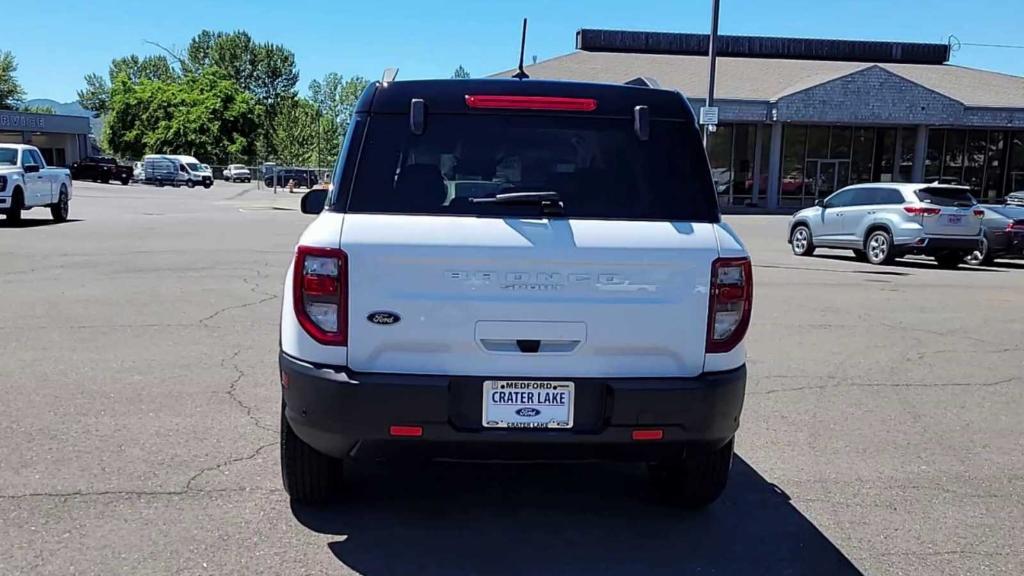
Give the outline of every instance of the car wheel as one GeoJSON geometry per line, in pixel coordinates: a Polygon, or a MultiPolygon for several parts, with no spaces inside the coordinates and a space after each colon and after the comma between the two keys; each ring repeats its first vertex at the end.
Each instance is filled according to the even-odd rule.
{"type": "Polygon", "coordinates": [[[18,188],[14,190],[11,203],[6,213],[6,220],[9,222],[19,222],[22,217],[22,212],[24,204],[22,189],[18,188]]]}
{"type": "Polygon", "coordinates": [[[656,491],[669,502],[687,508],[694,509],[706,507],[718,499],[726,487],[733,457],[734,439],[730,439],[723,447],[709,451],[694,451],[677,460],[653,463],[649,465],[649,471],[656,491]]]}
{"type": "Polygon", "coordinates": [[[191,180],[187,180],[186,182],[186,186],[191,189],[195,187],[195,183],[191,180]]]}
{"type": "Polygon", "coordinates": [[[956,269],[965,258],[967,256],[960,252],[944,252],[936,255],[935,259],[939,267],[945,269],[956,269]]]}
{"type": "Polygon", "coordinates": [[[891,235],[886,230],[876,230],[870,234],[865,243],[865,249],[867,260],[870,264],[881,265],[889,264],[896,258],[891,235]]]}
{"type": "Polygon", "coordinates": [[[62,184],[60,190],[59,198],[57,203],[50,206],[51,218],[56,222],[64,222],[68,219],[69,207],[69,201],[66,186],[62,184]]]}
{"type": "Polygon", "coordinates": [[[968,265],[977,266],[989,265],[993,263],[994,258],[989,249],[989,243],[986,236],[981,238],[978,249],[967,255],[964,260],[968,265]]]}
{"type": "Polygon", "coordinates": [[[202,183],[204,189],[208,189],[212,187],[213,183],[212,181],[204,181],[203,184],[202,183]]]}
{"type": "Polygon", "coordinates": [[[793,229],[791,236],[791,245],[794,255],[801,256],[809,256],[813,255],[815,248],[809,227],[804,225],[800,225],[793,229]]]}
{"type": "Polygon", "coordinates": [[[340,490],[343,476],[343,464],[342,460],[327,456],[315,450],[295,434],[285,416],[285,405],[282,400],[280,431],[280,448],[282,477],[285,490],[293,502],[311,505],[322,505],[340,490]]]}
{"type": "Polygon", "coordinates": [[[125,186],[129,185],[131,181],[131,177],[129,177],[125,176],[120,179],[121,184],[125,186]]]}

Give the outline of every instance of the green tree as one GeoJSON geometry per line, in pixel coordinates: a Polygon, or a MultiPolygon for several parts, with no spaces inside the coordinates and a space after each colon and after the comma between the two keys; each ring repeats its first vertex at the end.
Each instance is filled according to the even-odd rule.
{"type": "Polygon", "coordinates": [[[128,56],[114,59],[109,66],[107,78],[95,73],[87,74],[84,79],[87,87],[77,92],[79,103],[86,109],[92,111],[98,116],[105,114],[109,110],[111,85],[116,77],[123,75],[131,82],[136,83],[146,80],[165,82],[176,80],[181,76],[165,55],[153,55],[142,57],[133,54],[128,56]]]}
{"type": "Polygon", "coordinates": [[[459,65],[452,74],[451,79],[467,79],[471,78],[469,71],[465,69],[462,65],[459,65]]]}
{"type": "Polygon", "coordinates": [[[347,133],[349,122],[359,98],[370,82],[361,76],[354,76],[347,79],[336,73],[327,73],[322,80],[312,80],[309,85],[309,98],[318,112],[320,119],[320,127],[319,140],[321,149],[319,162],[324,166],[332,166],[340,150],[341,142],[347,133]]]}
{"type": "Polygon", "coordinates": [[[0,51],[0,109],[9,110],[17,109],[23,103],[25,94],[15,75],[18,67],[14,55],[9,51],[0,51]]]}
{"type": "Polygon", "coordinates": [[[177,153],[193,155],[211,163],[225,163],[232,160],[251,157],[253,150],[251,135],[256,131],[257,105],[252,96],[243,91],[220,70],[210,69],[178,79],[167,81],[146,79],[135,83],[124,73],[117,75],[111,88],[110,105],[105,128],[106,146],[117,155],[136,158],[151,153],[177,153]]]}
{"type": "Polygon", "coordinates": [[[56,112],[51,106],[45,105],[24,105],[19,108],[19,111],[23,112],[39,114],[55,114],[56,112]]]}
{"type": "Polygon", "coordinates": [[[263,105],[272,108],[282,101],[293,97],[299,77],[293,52],[281,45],[270,43],[256,43],[246,31],[222,32],[203,30],[193,38],[185,52],[185,66],[192,73],[215,67],[222,70],[245,91],[251,94],[263,105]]]}
{"type": "Polygon", "coordinates": [[[280,103],[272,132],[272,142],[275,152],[275,156],[279,164],[294,166],[313,166],[316,162],[316,144],[318,124],[318,112],[316,106],[309,100],[300,97],[296,97],[280,103]]]}

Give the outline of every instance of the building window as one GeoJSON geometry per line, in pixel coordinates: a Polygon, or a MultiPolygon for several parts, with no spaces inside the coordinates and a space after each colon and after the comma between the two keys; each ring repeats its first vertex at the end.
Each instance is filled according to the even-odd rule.
{"type": "Polygon", "coordinates": [[[733,134],[733,127],[729,125],[718,125],[716,131],[708,134],[707,152],[714,182],[720,205],[730,205],[729,193],[732,186],[733,174],[732,170],[733,134]]]}
{"type": "Polygon", "coordinates": [[[985,182],[982,197],[988,200],[993,200],[1002,195],[1006,161],[1005,133],[1001,131],[991,131],[989,135],[987,150],[987,164],[985,172],[985,182]]]}
{"type": "Polygon", "coordinates": [[[744,205],[752,201],[753,189],[753,182],[754,160],[757,126],[752,124],[734,125],[733,166],[732,164],[733,173],[731,205],[744,205]]]}
{"type": "Polygon", "coordinates": [[[940,177],[942,172],[942,162],[944,150],[946,130],[942,129],[930,129],[928,137],[928,145],[925,163],[925,181],[932,181],[940,177]]]}
{"type": "Polygon", "coordinates": [[[943,164],[942,175],[944,178],[953,179],[963,182],[964,157],[966,138],[966,131],[962,130],[949,130],[946,135],[946,141],[943,164]]]}
{"type": "Polygon", "coordinates": [[[1004,193],[1019,191],[1024,191],[1024,131],[1015,131],[1010,134],[1008,171],[1004,193]]]}
{"type": "Polygon", "coordinates": [[[967,133],[967,140],[965,152],[963,183],[969,186],[976,191],[982,191],[985,172],[988,133],[983,130],[972,130],[967,133]]]}
{"type": "Polygon", "coordinates": [[[916,139],[916,128],[900,128],[901,134],[900,143],[901,149],[899,152],[899,164],[898,168],[899,180],[903,182],[913,182],[913,168],[916,139]]]}
{"type": "Polygon", "coordinates": [[[880,129],[877,130],[875,151],[873,180],[880,182],[889,182],[894,181],[894,163],[895,129],[880,129]]]}
{"type": "Polygon", "coordinates": [[[783,128],[783,164],[781,174],[780,205],[803,205],[804,185],[804,166],[806,157],[807,137],[807,126],[788,125],[783,128]]]}
{"type": "Polygon", "coordinates": [[[853,139],[850,172],[850,182],[854,184],[859,183],[872,181],[872,162],[874,150],[875,132],[874,128],[857,128],[853,130],[853,139]]]}

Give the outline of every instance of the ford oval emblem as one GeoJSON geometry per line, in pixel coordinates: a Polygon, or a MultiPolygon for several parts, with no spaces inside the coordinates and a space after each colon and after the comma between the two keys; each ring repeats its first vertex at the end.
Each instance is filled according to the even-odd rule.
{"type": "Polygon", "coordinates": [[[381,325],[393,325],[399,323],[402,318],[396,313],[385,311],[376,311],[370,313],[367,317],[368,321],[374,324],[381,325]]]}
{"type": "Polygon", "coordinates": [[[533,418],[539,416],[541,412],[537,409],[532,407],[523,407],[516,410],[515,412],[518,416],[526,418],[533,418]]]}

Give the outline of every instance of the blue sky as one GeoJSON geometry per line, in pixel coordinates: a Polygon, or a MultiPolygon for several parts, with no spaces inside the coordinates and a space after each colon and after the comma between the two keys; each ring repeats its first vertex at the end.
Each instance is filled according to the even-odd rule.
{"type": "MultiPolygon", "coordinates": [[[[228,0],[215,3],[187,0],[172,2],[96,0],[70,2],[51,0],[35,25],[23,18],[18,25],[6,26],[0,50],[13,50],[19,63],[19,78],[29,97],[72,101],[85,73],[106,71],[111,58],[131,53],[145,54],[157,51],[144,40],[182,48],[200,29],[247,30],[258,40],[282,43],[295,52],[301,74],[300,87],[330,71],[378,79],[384,67],[399,66],[401,78],[446,77],[461,63],[476,77],[515,66],[517,57],[521,17],[531,19],[527,53],[545,59],[572,51],[575,30],[583,26],[669,31],[708,32],[711,0],[496,0],[368,1],[336,0],[228,0]]],[[[1024,45],[1024,0],[722,0],[720,33],[942,42],[952,33],[963,42],[1024,45]]],[[[1024,76],[1024,49],[999,49],[964,46],[952,59],[952,63],[1024,76]]]]}

